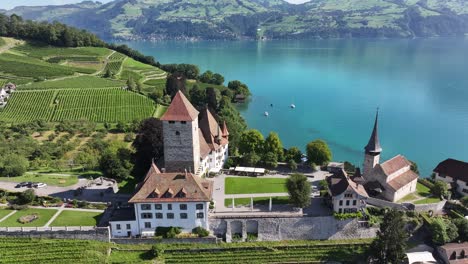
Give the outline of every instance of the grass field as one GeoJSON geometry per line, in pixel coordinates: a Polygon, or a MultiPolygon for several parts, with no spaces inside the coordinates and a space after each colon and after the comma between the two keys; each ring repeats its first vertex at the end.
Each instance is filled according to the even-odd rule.
{"type": "Polygon", "coordinates": [[[238,177],[226,177],[225,180],[225,194],[240,194],[263,193],[288,193],[285,185],[287,179],[283,178],[260,178],[238,177]]]}
{"type": "Polygon", "coordinates": [[[12,210],[5,208],[1,207],[3,208],[0,208],[0,219],[1,219],[7,215],[12,212],[12,210]]]}
{"type": "Polygon", "coordinates": [[[99,220],[103,213],[95,212],[84,212],[68,210],[63,210],[60,214],[51,224],[50,226],[97,226],[99,220]]]}
{"type": "MultiPolygon", "coordinates": [[[[254,205],[268,205],[269,203],[270,197],[254,197],[253,199],[254,205]]],[[[280,197],[273,197],[272,201],[273,205],[278,204],[288,204],[289,202],[289,197],[287,196],[282,196],[280,197]]],[[[235,197],[234,202],[236,206],[242,205],[243,206],[250,206],[251,199],[249,198],[236,198],[235,197]]],[[[226,199],[224,200],[224,204],[227,208],[228,207],[232,206],[232,199],[226,199]]]]}
{"type": "Polygon", "coordinates": [[[434,197],[433,198],[429,188],[422,184],[418,182],[417,185],[416,190],[417,188],[416,193],[413,193],[406,196],[399,200],[398,202],[411,202],[415,204],[421,204],[436,203],[442,200],[439,199],[441,198],[434,197]],[[420,198],[423,197],[423,199],[420,198]]]}
{"type": "Polygon", "coordinates": [[[0,241],[0,263],[24,263],[47,264],[78,263],[106,263],[107,250],[110,244],[95,241],[83,240],[40,239],[16,238],[2,238],[0,241]]]}
{"type": "Polygon", "coordinates": [[[42,209],[31,208],[27,209],[18,211],[6,219],[2,222],[0,222],[0,227],[40,227],[44,226],[57,211],[58,210],[52,209],[42,209]],[[19,218],[23,216],[30,215],[32,214],[38,214],[39,218],[29,223],[23,224],[19,222],[18,221],[19,218]]]}
{"type": "Polygon", "coordinates": [[[67,176],[51,175],[35,174],[30,173],[26,174],[22,175],[24,176],[12,177],[0,177],[0,181],[17,182],[26,182],[30,181],[33,182],[41,182],[45,183],[49,185],[62,187],[69,186],[76,184],[78,181],[78,177],[76,176],[67,176]]]}
{"type": "Polygon", "coordinates": [[[40,44],[33,44],[29,43],[29,44],[22,45],[14,48],[13,51],[19,52],[32,57],[41,59],[45,58],[58,57],[78,57],[82,56],[93,57],[104,57],[108,56],[111,52],[111,50],[105,48],[93,47],[67,48],[54,47],[40,44]]]}

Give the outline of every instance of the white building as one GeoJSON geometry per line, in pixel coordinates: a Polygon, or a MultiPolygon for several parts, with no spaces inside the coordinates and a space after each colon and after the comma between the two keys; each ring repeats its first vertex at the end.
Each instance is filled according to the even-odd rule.
{"type": "Polygon", "coordinates": [[[164,149],[164,156],[165,170],[173,172],[187,171],[192,172],[199,176],[209,172],[218,172],[223,166],[228,156],[229,133],[225,122],[221,127],[208,109],[204,110],[201,114],[199,119],[199,113],[188,100],[180,90],[174,97],[166,112],[161,118],[163,125],[164,149]]]}
{"type": "Polygon", "coordinates": [[[445,182],[450,184],[457,192],[464,196],[468,195],[468,163],[461,161],[453,159],[447,159],[438,164],[438,165],[433,171],[435,174],[435,180],[441,180],[445,182]]]}
{"type": "Polygon", "coordinates": [[[382,151],[378,136],[378,113],[377,111],[374,127],[369,141],[365,148],[365,156],[363,168],[363,176],[366,182],[365,186],[369,194],[373,195],[377,195],[392,202],[396,202],[407,195],[416,191],[417,180],[419,176],[411,170],[411,162],[401,155],[398,155],[380,164],[380,155],[382,151]]]}
{"type": "Polygon", "coordinates": [[[344,170],[342,170],[327,178],[328,188],[331,199],[331,203],[334,212],[341,213],[352,213],[356,212],[361,211],[366,207],[366,200],[368,195],[362,184],[360,182],[362,178],[358,177],[354,178],[349,177],[344,170]]]}
{"type": "Polygon", "coordinates": [[[113,237],[142,235],[140,236],[154,236],[157,227],[180,227],[185,232],[191,232],[193,228],[198,227],[209,228],[208,216],[209,204],[211,200],[212,192],[212,182],[205,180],[190,173],[161,173],[153,163],[144,180],[137,187],[136,193],[128,202],[134,205],[133,214],[116,212],[109,221],[113,237]]]}

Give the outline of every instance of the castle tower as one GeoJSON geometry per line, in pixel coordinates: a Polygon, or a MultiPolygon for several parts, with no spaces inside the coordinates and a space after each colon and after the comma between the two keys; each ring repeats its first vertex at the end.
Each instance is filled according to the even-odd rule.
{"type": "Polygon", "coordinates": [[[165,114],[160,118],[163,123],[164,155],[165,168],[167,172],[182,172],[186,170],[193,173],[198,169],[200,161],[200,147],[198,121],[198,112],[188,100],[180,90],[174,97],[165,114]]]}
{"type": "Polygon", "coordinates": [[[377,111],[375,121],[372,133],[368,143],[365,147],[365,155],[363,167],[363,176],[366,177],[380,161],[380,155],[382,151],[379,140],[378,135],[378,109],[377,111]]]}

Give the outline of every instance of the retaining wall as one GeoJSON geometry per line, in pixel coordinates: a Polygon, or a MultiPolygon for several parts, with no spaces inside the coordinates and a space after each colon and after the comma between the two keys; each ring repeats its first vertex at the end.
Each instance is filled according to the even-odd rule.
{"type": "Polygon", "coordinates": [[[225,237],[227,242],[230,242],[233,235],[236,234],[241,235],[242,240],[246,240],[248,232],[258,234],[257,240],[262,241],[297,240],[314,240],[345,239],[372,238],[376,236],[377,228],[372,228],[362,227],[357,219],[338,220],[331,216],[326,216],[322,217],[299,217],[277,218],[222,218],[210,218],[210,230],[217,236],[225,237]]]}
{"type": "Polygon", "coordinates": [[[218,241],[216,237],[207,237],[205,238],[184,238],[166,239],[144,238],[115,238],[111,239],[111,242],[114,242],[118,244],[152,244],[163,243],[167,244],[180,243],[195,243],[210,244],[214,244],[218,241]]]}
{"type": "Polygon", "coordinates": [[[105,227],[86,229],[81,230],[74,228],[67,230],[64,228],[42,229],[38,228],[23,228],[23,230],[15,228],[11,228],[0,230],[0,238],[9,238],[7,237],[16,238],[28,238],[51,239],[69,239],[92,240],[106,242],[110,242],[110,232],[109,228],[105,227]]]}
{"type": "Polygon", "coordinates": [[[430,204],[415,204],[415,211],[420,212],[422,212],[433,211],[434,213],[442,211],[447,201],[445,200],[439,201],[441,202],[430,204]]]}

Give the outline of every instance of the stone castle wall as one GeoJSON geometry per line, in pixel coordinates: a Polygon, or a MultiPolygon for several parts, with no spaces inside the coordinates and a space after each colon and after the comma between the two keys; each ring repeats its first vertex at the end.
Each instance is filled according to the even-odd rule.
{"type": "Polygon", "coordinates": [[[373,228],[361,227],[360,223],[355,219],[342,220],[342,221],[336,219],[332,216],[326,216],[322,217],[302,217],[278,218],[210,218],[210,229],[216,236],[225,237],[228,243],[234,234],[240,234],[244,241],[247,237],[247,233],[258,233],[258,241],[300,240],[317,240],[340,239],[347,239],[370,238],[375,237],[377,229],[373,228]]]}
{"type": "Polygon", "coordinates": [[[110,242],[110,231],[107,227],[105,228],[96,228],[85,230],[47,230],[33,230],[29,229],[21,230],[15,229],[14,231],[0,230],[0,238],[27,238],[50,239],[70,239],[89,240],[93,240],[105,242],[110,242]]]}

